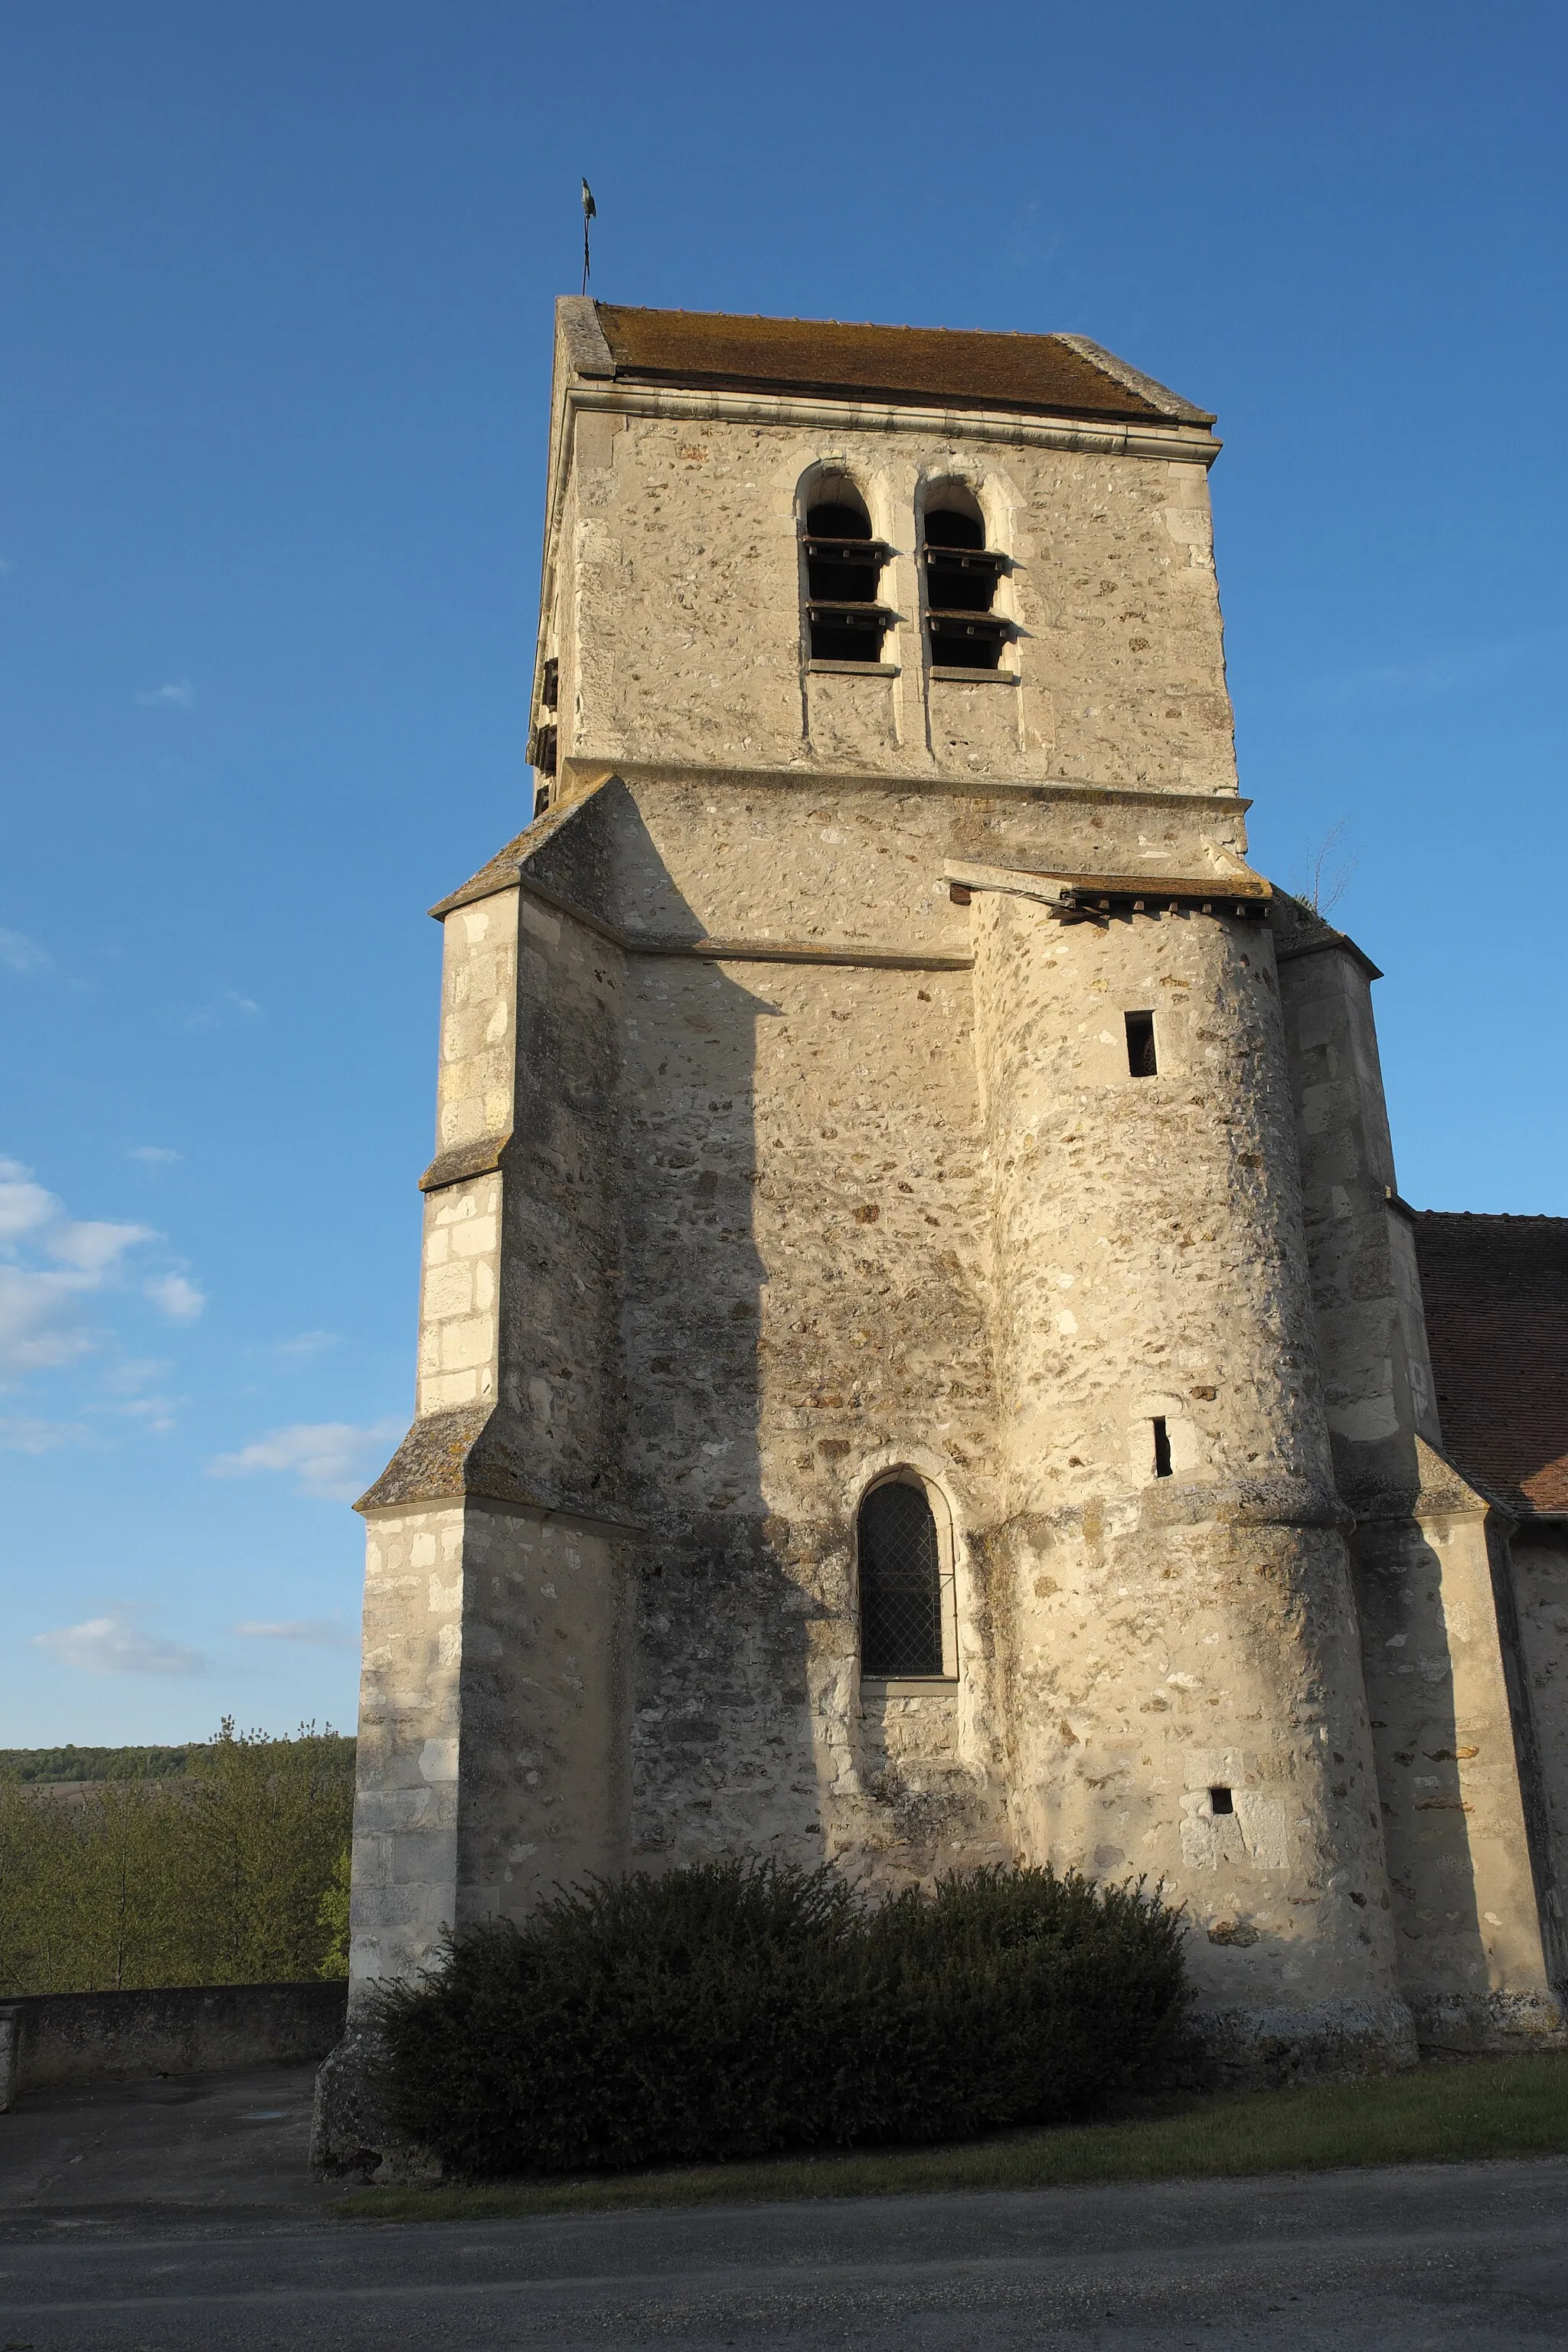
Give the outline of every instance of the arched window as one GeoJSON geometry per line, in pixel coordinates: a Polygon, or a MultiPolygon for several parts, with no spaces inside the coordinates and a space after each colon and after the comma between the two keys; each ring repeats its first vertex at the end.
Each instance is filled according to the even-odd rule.
{"type": "Polygon", "coordinates": [[[993,612],[998,586],[1007,562],[1003,555],[986,548],[984,521],[977,501],[961,484],[942,484],[929,493],[925,508],[921,550],[931,656],[933,667],[995,670],[1010,624],[993,612]]]}
{"type": "Polygon", "coordinates": [[[904,1478],[891,1478],[872,1487],[861,1503],[857,1525],[862,1675],[878,1678],[943,1675],[942,1574],[936,1521],[923,1487],[904,1478]]]}
{"type": "Polygon", "coordinates": [[[805,593],[810,654],[812,660],[878,665],[881,660],[884,635],[893,616],[878,601],[882,569],[892,551],[873,538],[868,510],[852,485],[841,479],[818,483],[802,532],[805,566],[805,593]]]}

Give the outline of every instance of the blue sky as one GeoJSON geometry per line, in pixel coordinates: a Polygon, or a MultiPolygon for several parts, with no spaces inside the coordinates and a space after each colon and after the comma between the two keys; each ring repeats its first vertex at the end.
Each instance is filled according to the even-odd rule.
{"type": "Polygon", "coordinates": [[[891,12],[280,0],[261,7],[10,0],[0,32],[0,746],[5,789],[0,959],[6,1057],[0,1150],[0,1442],[7,1641],[0,1649],[0,1744],[201,1737],[226,1712],[270,1728],[353,1718],[361,1530],[345,1502],[388,1453],[410,1410],[418,1174],[430,1148],[438,935],[423,912],[521,824],[552,296],[576,288],[581,173],[599,199],[595,290],[637,303],[1089,334],[1219,412],[1218,556],[1255,856],[1288,884],[1336,827],[1351,873],[1336,913],[1387,972],[1377,997],[1403,1191],[1420,1205],[1566,1213],[1561,921],[1564,675],[1562,10],[1542,6],[1036,6],[994,16],[916,3],[891,12]]]}

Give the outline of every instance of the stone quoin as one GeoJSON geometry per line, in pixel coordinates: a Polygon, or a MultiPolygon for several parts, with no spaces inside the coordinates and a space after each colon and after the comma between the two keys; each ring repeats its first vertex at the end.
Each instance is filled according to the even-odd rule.
{"type": "Polygon", "coordinates": [[[353,2017],[369,1984],[427,1964],[447,1928],[529,1909],[588,1875],[745,1854],[828,1864],[873,1891],[1013,1860],[1160,1885],[1187,1909],[1204,2034],[1237,2071],[1334,2072],[1408,2064],[1420,2041],[1471,2049],[1559,2044],[1568,1837],[1568,1476],[1528,1486],[1568,1424],[1561,1408],[1528,1463],[1446,1454],[1421,1291],[1428,1266],[1469,1265],[1439,1227],[1568,1226],[1540,1219],[1419,1219],[1397,1196],[1363,952],[1247,866],[1209,520],[1214,418],[1082,337],[933,331],[645,310],[569,298],[558,305],[533,741],[533,822],[436,910],[446,933],[436,1156],[426,1172],[416,1422],[369,1494],[349,2039],[324,2072],[317,2154],[344,2162],[366,2143],[353,2017]]]}

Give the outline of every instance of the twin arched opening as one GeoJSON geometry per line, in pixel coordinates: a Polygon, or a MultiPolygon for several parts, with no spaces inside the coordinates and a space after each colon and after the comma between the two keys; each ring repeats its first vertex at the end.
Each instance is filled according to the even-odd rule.
{"type": "MultiPolygon", "coordinates": [[[[898,616],[881,602],[881,582],[894,550],[875,537],[865,499],[847,475],[820,475],[809,488],[801,528],[808,656],[814,664],[879,666],[888,632],[898,616]]],[[[937,669],[996,670],[1013,625],[994,609],[1008,558],[987,545],[986,523],[979,500],[965,483],[951,479],[931,485],[924,495],[919,531],[925,626],[931,665],[937,669]]]]}

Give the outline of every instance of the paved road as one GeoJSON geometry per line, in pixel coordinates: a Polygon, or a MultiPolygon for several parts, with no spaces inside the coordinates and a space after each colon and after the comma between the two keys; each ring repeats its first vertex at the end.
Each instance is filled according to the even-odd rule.
{"type": "MultiPolygon", "coordinates": [[[[165,2139],[190,2151],[226,2102],[227,2135],[255,2150],[249,2177],[237,2161],[207,2180],[156,2154],[156,2132],[145,2129],[143,2200],[98,2195],[71,2159],[71,2131],[113,2134],[105,2106],[30,2104],[0,2121],[0,2352],[501,2352],[501,2347],[599,2347],[620,2352],[1499,2352],[1568,2344],[1568,2159],[1226,2182],[931,2197],[440,2226],[338,2223],[260,2140],[269,2111],[228,2085],[164,2109],[165,2139]],[[54,2170],[15,2169],[23,2139],[43,2128],[53,2134],[54,2170]]],[[[273,2112],[274,2149],[300,2126],[273,2112]]]]}
{"type": "Polygon", "coordinates": [[[321,2211],[339,2191],[310,2182],[307,2170],[314,2069],[308,2066],[78,2088],[23,2092],[13,2110],[0,2115],[0,2234],[30,2228],[58,2236],[74,2229],[144,2231],[226,2213],[254,2221],[304,2220],[321,2211]]]}

